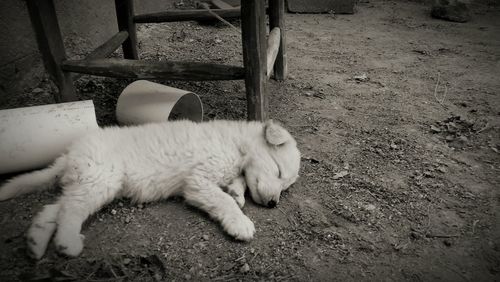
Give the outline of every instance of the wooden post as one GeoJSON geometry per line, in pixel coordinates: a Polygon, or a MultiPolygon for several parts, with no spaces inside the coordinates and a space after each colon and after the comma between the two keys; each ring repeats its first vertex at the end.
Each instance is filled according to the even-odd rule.
{"type": "Polygon", "coordinates": [[[38,47],[43,59],[44,65],[51,78],[55,83],[59,89],[58,93],[54,93],[54,98],[57,103],[77,100],[75,88],[72,79],[71,74],[64,72],[61,68],[62,61],[66,59],[66,55],[54,5],[52,0],[29,0],[26,1],[29,14],[34,31],[36,36],[38,47]]]}
{"type": "Polygon", "coordinates": [[[124,58],[129,59],[138,59],[137,44],[136,27],[134,21],[134,15],[133,0],[115,0],[115,6],[116,12],[119,31],[128,31],[128,39],[123,42],[122,46],[124,58]]]}
{"type": "Polygon", "coordinates": [[[281,33],[280,34],[281,39],[278,54],[274,66],[274,79],[279,80],[285,80],[287,75],[287,62],[286,47],[285,26],[284,13],[285,9],[284,4],[284,0],[269,0],[269,8],[270,30],[276,27],[280,28],[281,33]]]}
{"type": "Polygon", "coordinates": [[[253,0],[251,1],[241,1],[241,20],[243,48],[243,60],[245,71],[245,81],[247,102],[248,120],[258,120],[262,121],[267,119],[268,106],[267,93],[267,79],[266,74],[267,68],[266,55],[267,47],[265,18],[266,20],[265,7],[265,0],[253,0]]]}
{"type": "Polygon", "coordinates": [[[273,69],[274,64],[279,50],[280,40],[280,30],[277,26],[270,31],[268,38],[267,45],[267,70],[266,75],[267,73],[267,78],[269,78],[273,69]]]}

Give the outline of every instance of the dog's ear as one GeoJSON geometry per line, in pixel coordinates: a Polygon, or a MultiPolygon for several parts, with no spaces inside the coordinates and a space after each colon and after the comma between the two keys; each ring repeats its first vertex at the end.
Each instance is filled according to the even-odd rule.
{"type": "Polygon", "coordinates": [[[291,139],[291,135],[288,132],[288,131],[278,124],[271,120],[270,120],[265,123],[264,130],[264,132],[265,138],[267,142],[273,145],[281,145],[285,143],[291,139]]]}

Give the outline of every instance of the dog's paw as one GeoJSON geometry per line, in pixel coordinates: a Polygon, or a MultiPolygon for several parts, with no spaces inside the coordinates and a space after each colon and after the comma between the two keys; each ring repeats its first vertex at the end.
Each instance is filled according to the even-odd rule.
{"type": "Polygon", "coordinates": [[[83,243],[85,236],[81,234],[74,235],[64,234],[56,234],[56,237],[54,239],[55,245],[58,252],[64,255],[72,257],[76,257],[82,252],[84,244],[83,243]]]}
{"type": "Polygon", "coordinates": [[[223,223],[223,226],[227,233],[236,239],[244,241],[248,241],[252,239],[255,232],[254,224],[246,215],[242,215],[242,216],[234,218],[228,221],[223,223]]]}
{"type": "Polygon", "coordinates": [[[244,195],[231,195],[234,199],[240,208],[243,208],[245,203],[245,199],[244,195]]]}

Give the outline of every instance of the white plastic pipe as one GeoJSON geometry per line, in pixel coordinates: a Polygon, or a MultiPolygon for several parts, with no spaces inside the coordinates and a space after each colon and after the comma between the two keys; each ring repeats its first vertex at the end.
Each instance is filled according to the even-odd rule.
{"type": "Polygon", "coordinates": [[[139,80],[132,83],[125,88],[120,95],[117,102],[116,115],[118,122],[125,125],[140,124],[156,122],[161,122],[176,119],[186,119],[198,122],[202,121],[203,117],[203,109],[202,104],[198,96],[191,92],[144,80],[139,80]]]}
{"type": "Polygon", "coordinates": [[[46,166],[55,160],[55,158],[62,154],[71,142],[90,131],[94,130],[98,128],[93,102],[91,100],[83,101],[12,109],[0,110],[0,174],[9,173],[39,168],[46,166]]]}

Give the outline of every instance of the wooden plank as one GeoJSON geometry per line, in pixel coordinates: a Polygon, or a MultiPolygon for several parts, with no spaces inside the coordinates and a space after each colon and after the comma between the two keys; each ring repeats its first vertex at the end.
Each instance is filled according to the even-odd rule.
{"type": "Polygon", "coordinates": [[[287,75],[288,69],[287,63],[286,44],[285,24],[284,13],[285,8],[284,0],[269,0],[269,19],[270,23],[269,25],[271,30],[277,27],[280,29],[280,43],[278,53],[274,65],[274,79],[280,81],[285,80],[287,75]]]}
{"type": "Polygon", "coordinates": [[[122,45],[122,44],[128,37],[128,32],[124,30],[125,31],[121,31],[116,34],[111,38],[93,51],[85,58],[85,60],[89,60],[93,59],[104,58],[110,55],[111,54],[122,45]]]}
{"type": "Polygon", "coordinates": [[[287,0],[288,11],[292,12],[303,13],[328,13],[332,12],[336,14],[353,14],[355,11],[355,6],[356,0],[317,0],[313,1],[307,0],[287,0]]]}
{"type": "Polygon", "coordinates": [[[56,102],[64,102],[77,100],[75,87],[70,73],[64,72],[61,68],[62,61],[66,59],[66,54],[53,2],[52,0],[28,0],[26,2],[30,18],[36,37],[39,50],[42,56],[45,68],[57,86],[59,91],[53,95],[56,102]]]}
{"type": "Polygon", "coordinates": [[[123,42],[122,46],[124,58],[129,59],[139,59],[137,48],[137,44],[136,27],[134,21],[134,13],[133,0],[115,0],[115,7],[117,19],[118,27],[119,31],[128,31],[128,38],[123,42]]]}
{"type": "MultiPolygon", "coordinates": [[[[183,21],[206,20],[211,20],[215,18],[209,11],[205,10],[175,10],[173,11],[168,11],[156,13],[137,15],[134,18],[134,22],[139,23],[149,23],[172,22],[183,21]]],[[[223,18],[232,18],[240,16],[240,8],[232,8],[230,9],[219,9],[211,10],[211,12],[215,13],[223,18]]]]}
{"type": "Polygon", "coordinates": [[[267,119],[268,106],[267,93],[267,81],[266,72],[267,68],[266,45],[265,5],[264,0],[257,0],[253,1],[241,1],[241,20],[243,47],[243,59],[245,70],[245,80],[248,116],[248,120],[258,120],[262,121],[267,119]]]}
{"type": "Polygon", "coordinates": [[[234,7],[225,2],[221,0],[210,0],[211,4],[218,9],[230,9],[234,7]]]}
{"type": "Polygon", "coordinates": [[[280,30],[277,26],[271,30],[271,31],[268,37],[267,52],[267,77],[269,78],[273,69],[274,64],[279,51],[280,43],[280,30]]]}
{"type": "Polygon", "coordinates": [[[190,62],[165,62],[119,59],[108,59],[80,60],[65,61],[62,66],[64,70],[74,72],[101,76],[121,78],[148,79],[191,80],[199,81],[204,80],[235,80],[244,78],[244,69],[241,67],[206,63],[190,62]]]}

